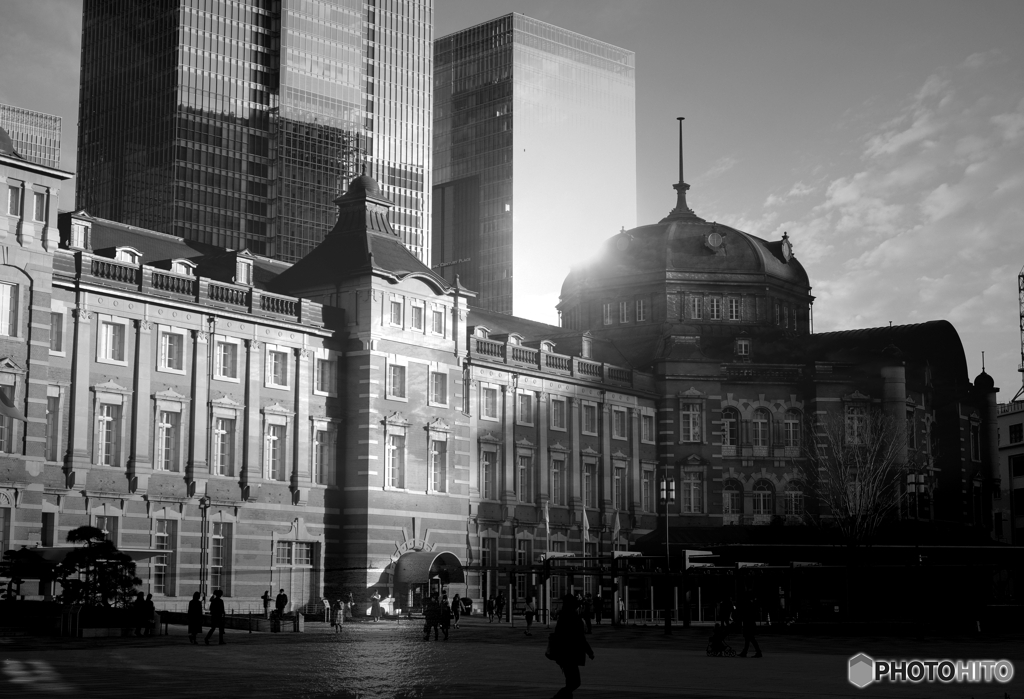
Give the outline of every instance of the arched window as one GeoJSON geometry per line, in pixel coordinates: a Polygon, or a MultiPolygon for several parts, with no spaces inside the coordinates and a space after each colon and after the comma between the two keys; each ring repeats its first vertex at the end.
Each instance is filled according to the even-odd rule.
{"type": "Polygon", "coordinates": [[[796,479],[787,483],[784,495],[784,512],[787,518],[802,518],[805,510],[804,495],[804,487],[802,483],[796,479]]]}
{"type": "Polygon", "coordinates": [[[722,413],[722,453],[726,456],[734,456],[736,453],[736,449],[738,442],[739,412],[734,408],[729,407],[724,409],[722,413]]]}
{"type": "Polygon", "coordinates": [[[784,445],[788,455],[797,455],[802,445],[801,438],[801,428],[802,416],[800,412],[794,409],[786,410],[784,421],[784,445]]]}
{"type": "Polygon", "coordinates": [[[766,523],[774,513],[774,489],[771,483],[766,480],[760,480],[755,483],[753,490],[752,507],[752,513],[755,518],[755,523],[766,523]]]}
{"type": "Polygon", "coordinates": [[[115,257],[117,261],[133,264],[139,264],[141,257],[141,253],[137,250],[133,248],[125,246],[116,248],[115,257]]]}
{"type": "Polygon", "coordinates": [[[723,487],[723,514],[727,523],[738,523],[743,510],[743,489],[742,484],[735,480],[731,479],[724,482],[723,487]]]}
{"type": "Polygon", "coordinates": [[[768,410],[763,408],[758,408],[754,413],[753,419],[751,423],[751,443],[754,449],[754,456],[767,456],[770,443],[771,416],[768,410]]]}

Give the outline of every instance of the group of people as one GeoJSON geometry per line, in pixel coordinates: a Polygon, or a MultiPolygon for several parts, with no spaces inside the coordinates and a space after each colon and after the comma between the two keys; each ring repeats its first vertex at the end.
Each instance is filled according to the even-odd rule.
{"type": "Polygon", "coordinates": [[[741,598],[737,607],[733,607],[731,601],[727,596],[720,605],[720,623],[716,623],[710,639],[710,647],[713,652],[719,653],[726,648],[725,640],[730,628],[738,626],[743,634],[744,646],[738,657],[747,657],[751,644],[755,652],[753,658],[763,658],[762,650],[754,636],[757,622],[757,606],[752,595],[748,594],[741,598]]]}
{"type": "Polygon", "coordinates": [[[136,625],[135,636],[152,636],[157,622],[156,610],[152,594],[145,594],[139,591],[133,606],[133,610],[136,621],[136,625]]]}
{"type": "MultiPolygon", "coordinates": [[[[219,645],[225,645],[225,618],[226,614],[222,591],[218,589],[214,591],[209,604],[209,612],[211,619],[210,628],[204,640],[206,645],[210,645],[210,640],[215,630],[219,630],[219,645]]],[[[189,603],[187,614],[189,642],[194,645],[198,644],[197,637],[203,632],[204,614],[200,592],[196,591],[189,603]]]]}
{"type": "MultiPolygon", "coordinates": [[[[278,619],[282,618],[287,608],[289,598],[282,587],[274,600],[275,608],[275,612],[278,619]]],[[[270,611],[271,598],[268,590],[266,590],[261,598],[263,602],[264,615],[266,619],[271,619],[271,609],[270,611]]]]}
{"type": "Polygon", "coordinates": [[[328,606],[331,613],[330,620],[331,624],[334,628],[336,634],[341,633],[344,623],[353,620],[353,614],[354,602],[352,592],[340,599],[333,605],[328,606]]]}
{"type": "Polygon", "coordinates": [[[485,600],[484,607],[484,611],[490,623],[496,617],[500,620],[506,608],[506,600],[502,592],[499,591],[496,596],[493,594],[485,600]]]}

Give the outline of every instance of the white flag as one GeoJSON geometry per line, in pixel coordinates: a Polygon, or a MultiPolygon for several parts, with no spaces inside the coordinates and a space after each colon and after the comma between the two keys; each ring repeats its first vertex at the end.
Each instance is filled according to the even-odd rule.
{"type": "Polygon", "coordinates": [[[618,513],[614,513],[614,524],[612,541],[613,543],[613,550],[617,550],[620,534],[620,522],[618,513]]]}
{"type": "Polygon", "coordinates": [[[546,526],[550,524],[549,506],[549,502],[545,500],[544,507],[544,521],[546,526]]]}
{"type": "Polygon", "coordinates": [[[589,543],[589,527],[590,527],[586,511],[586,509],[583,510],[582,525],[582,535],[584,543],[589,543]]]}

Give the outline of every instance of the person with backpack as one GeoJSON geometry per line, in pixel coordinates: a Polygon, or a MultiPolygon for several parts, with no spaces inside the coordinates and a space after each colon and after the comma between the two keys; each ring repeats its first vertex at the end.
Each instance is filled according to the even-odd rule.
{"type": "Polygon", "coordinates": [[[581,686],[580,667],[585,665],[586,657],[594,660],[594,653],[584,634],[584,626],[578,612],[578,602],[574,596],[567,594],[562,599],[562,604],[555,630],[549,637],[548,648],[544,655],[558,664],[565,677],[565,686],[556,693],[555,698],[571,699],[575,690],[581,686]]]}

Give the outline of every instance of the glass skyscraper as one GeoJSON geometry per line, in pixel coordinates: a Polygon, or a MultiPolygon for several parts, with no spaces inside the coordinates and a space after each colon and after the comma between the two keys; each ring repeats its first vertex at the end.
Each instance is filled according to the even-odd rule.
{"type": "Polygon", "coordinates": [[[293,261],[308,254],[335,222],[335,198],[364,166],[396,204],[392,220],[403,241],[422,259],[429,260],[431,151],[430,137],[432,0],[84,0],[77,204],[93,215],[201,241],[293,261]]]}
{"type": "Polygon", "coordinates": [[[436,40],[434,49],[434,207],[432,267],[452,282],[457,274],[462,284],[480,294],[474,303],[490,310],[533,317],[554,311],[560,284],[571,264],[592,252],[599,241],[636,222],[636,194],[634,53],[519,14],[511,14],[436,40]]]}
{"type": "Polygon", "coordinates": [[[27,160],[53,168],[59,168],[60,154],[61,117],[50,115],[0,103],[0,125],[10,136],[16,152],[27,160]]]}

